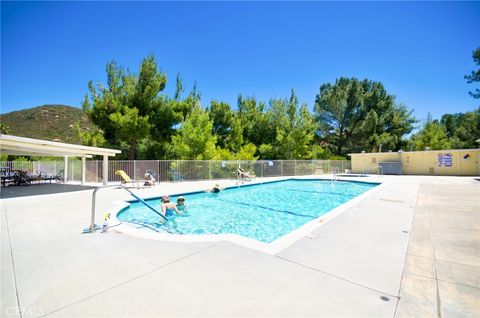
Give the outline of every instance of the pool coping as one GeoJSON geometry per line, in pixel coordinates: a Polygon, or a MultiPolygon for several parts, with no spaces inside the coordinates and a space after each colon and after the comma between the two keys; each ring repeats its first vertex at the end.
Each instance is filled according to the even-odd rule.
{"type": "MultiPolygon", "coordinates": [[[[279,253],[299,240],[305,237],[312,237],[311,233],[335,218],[354,205],[384,188],[389,183],[381,181],[375,182],[371,180],[352,180],[338,179],[339,182],[346,182],[378,184],[377,186],[336,207],[315,219],[284,235],[269,243],[258,241],[254,239],[236,234],[204,234],[200,235],[190,234],[178,234],[158,232],[145,226],[142,228],[137,228],[138,224],[118,220],[117,216],[121,211],[129,206],[130,202],[135,202],[139,200],[126,200],[114,201],[112,207],[109,211],[111,216],[109,222],[109,226],[112,230],[132,236],[146,239],[150,239],[171,242],[215,242],[228,241],[232,243],[268,254],[275,254],[279,253]]],[[[289,177],[279,180],[254,182],[247,184],[231,186],[229,188],[254,186],[255,185],[292,180],[331,180],[328,178],[304,178],[289,177]]],[[[199,193],[204,191],[192,191],[187,193],[183,192],[170,194],[174,196],[199,193]]],[[[159,198],[155,195],[142,198],[146,200],[159,198]]]]}

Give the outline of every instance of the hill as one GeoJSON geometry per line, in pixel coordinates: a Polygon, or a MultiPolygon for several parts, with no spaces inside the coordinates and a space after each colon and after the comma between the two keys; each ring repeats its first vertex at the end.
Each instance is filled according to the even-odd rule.
{"type": "Polygon", "coordinates": [[[83,112],[80,108],[64,105],[44,105],[36,107],[8,113],[4,114],[0,114],[0,121],[7,134],[23,137],[70,143],[79,144],[81,143],[73,127],[77,123],[81,128],[91,130],[97,128],[83,112]]]}

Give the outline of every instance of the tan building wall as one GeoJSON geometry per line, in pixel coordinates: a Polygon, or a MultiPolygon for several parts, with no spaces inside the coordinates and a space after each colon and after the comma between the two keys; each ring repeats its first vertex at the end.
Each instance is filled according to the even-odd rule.
{"type": "Polygon", "coordinates": [[[463,150],[442,150],[428,151],[373,153],[364,153],[350,154],[352,163],[352,173],[362,173],[372,166],[377,166],[382,162],[402,161],[402,173],[406,175],[441,175],[464,176],[480,176],[480,149],[465,149],[463,150]]]}

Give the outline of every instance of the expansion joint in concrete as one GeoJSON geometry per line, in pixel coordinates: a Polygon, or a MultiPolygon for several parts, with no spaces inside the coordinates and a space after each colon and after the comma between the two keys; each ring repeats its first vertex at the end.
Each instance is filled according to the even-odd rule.
{"type": "Polygon", "coordinates": [[[13,276],[15,289],[15,294],[17,305],[17,311],[20,317],[21,318],[22,318],[22,312],[19,298],[17,282],[15,266],[13,249],[12,245],[10,232],[8,218],[7,211],[5,206],[5,202],[2,202],[5,218],[5,224],[7,232],[8,239],[9,245],[10,255],[12,267],[13,276]]]}
{"type": "Polygon", "coordinates": [[[44,317],[56,312],[60,311],[71,306],[81,303],[92,298],[117,288],[131,282],[160,270],[175,264],[179,262],[195,255],[213,247],[221,243],[222,242],[218,242],[213,244],[194,252],[174,260],[166,264],[164,264],[158,267],[144,273],[140,274],[106,289],[100,291],[89,296],[74,302],[61,307],[56,309],[41,316],[44,317]]]}
{"type": "Polygon", "coordinates": [[[351,280],[320,270],[288,259],[275,254],[275,258],[276,257],[283,260],[303,267],[312,270],[344,281],[376,292],[385,295],[387,295],[394,298],[399,299],[399,295],[393,295],[389,293],[375,289],[370,287],[351,280]]]}
{"type": "Polygon", "coordinates": [[[430,208],[428,211],[429,218],[429,222],[430,228],[429,226],[430,237],[432,244],[433,255],[434,275],[435,280],[436,298],[436,305],[437,317],[440,318],[441,316],[441,301],[439,289],[438,269],[436,255],[435,242],[432,231],[433,224],[432,223],[432,213],[430,208]]]}
{"type": "Polygon", "coordinates": [[[398,307],[400,300],[400,295],[404,278],[407,259],[409,254],[410,242],[412,238],[412,230],[416,211],[418,207],[418,201],[420,189],[420,185],[419,187],[418,185],[415,200],[414,210],[414,214],[411,221],[410,226],[409,237],[408,241],[407,250],[405,256],[402,273],[401,276],[400,283],[398,291],[398,300],[396,304],[394,314],[393,316],[395,317],[397,313],[398,307]]]}

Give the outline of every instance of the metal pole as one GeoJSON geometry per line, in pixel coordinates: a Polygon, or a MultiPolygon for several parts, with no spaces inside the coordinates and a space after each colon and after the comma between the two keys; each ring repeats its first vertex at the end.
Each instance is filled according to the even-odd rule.
{"type": "Polygon", "coordinates": [[[108,155],[104,155],[103,158],[103,172],[102,170],[103,176],[103,183],[104,185],[108,185],[108,155]]]}
{"type": "Polygon", "coordinates": [[[207,161],[209,162],[209,180],[213,179],[212,178],[211,167],[211,160],[207,161]]]}
{"type": "Polygon", "coordinates": [[[168,218],[166,217],[150,205],[136,195],[131,191],[125,187],[121,185],[108,185],[110,186],[98,187],[93,191],[92,198],[92,205],[91,218],[90,229],[89,233],[93,233],[95,231],[95,227],[96,199],[96,193],[101,189],[117,187],[119,187],[125,190],[130,193],[133,197],[137,199],[153,211],[159,215],[168,222],[168,218]]]}
{"type": "Polygon", "coordinates": [[[81,184],[83,185],[85,183],[86,171],[86,157],[84,156],[82,157],[81,158],[81,184]]]}
{"type": "Polygon", "coordinates": [[[64,175],[66,182],[68,179],[68,156],[64,156],[64,171],[65,177],[64,175]]]}
{"type": "Polygon", "coordinates": [[[136,160],[133,160],[133,176],[134,180],[137,180],[136,171],[136,160]]]}

